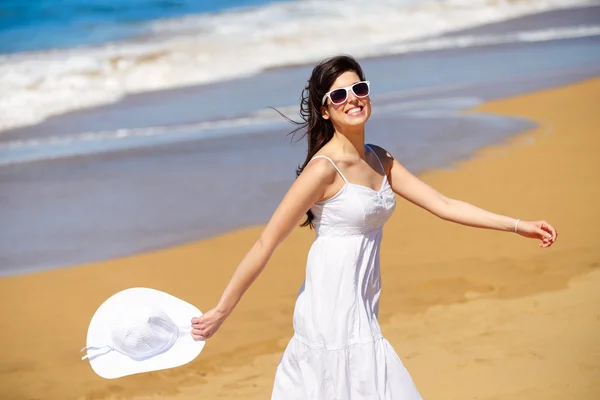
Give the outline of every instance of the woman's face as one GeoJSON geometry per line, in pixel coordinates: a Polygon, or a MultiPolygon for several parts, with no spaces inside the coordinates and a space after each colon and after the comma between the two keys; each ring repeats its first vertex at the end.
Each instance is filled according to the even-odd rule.
{"type": "MultiPolygon", "coordinates": [[[[371,105],[369,96],[361,98],[356,97],[352,90],[348,90],[347,100],[341,104],[337,105],[332,104],[329,96],[326,103],[321,109],[323,118],[331,120],[335,126],[355,126],[365,124],[371,113],[371,105]]],[[[361,81],[360,77],[353,71],[347,71],[339,76],[328,90],[328,92],[339,88],[346,88],[351,86],[356,83],[361,81]]]]}

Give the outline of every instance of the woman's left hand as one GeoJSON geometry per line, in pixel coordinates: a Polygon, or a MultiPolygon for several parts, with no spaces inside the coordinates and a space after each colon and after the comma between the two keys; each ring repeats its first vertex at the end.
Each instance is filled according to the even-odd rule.
{"type": "Polygon", "coordinates": [[[543,242],[539,244],[540,247],[545,248],[550,247],[556,240],[558,235],[554,227],[553,227],[547,222],[543,220],[538,221],[519,221],[517,228],[517,233],[522,236],[528,238],[539,239],[543,242]]]}

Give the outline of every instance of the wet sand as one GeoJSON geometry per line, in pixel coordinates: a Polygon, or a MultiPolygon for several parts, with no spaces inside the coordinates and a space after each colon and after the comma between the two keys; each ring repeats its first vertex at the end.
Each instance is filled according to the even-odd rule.
{"type": "MultiPolygon", "coordinates": [[[[557,227],[561,235],[554,248],[541,250],[535,242],[512,234],[474,229],[444,222],[400,199],[397,210],[385,229],[382,257],[383,289],[380,318],[383,332],[400,355],[425,399],[597,399],[600,395],[600,343],[597,338],[600,327],[600,255],[598,246],[600,211],[597,200],[600,193],[600,162],[595,151],[600,144],[597,133],[600,129],[600,79],[483,104],[473,111],[523,117],[538,122],[540,127],[524,133],[506,145],[485,149],[452,170],[431,170],[420,176],[443,193],[491,210],[526,219],[545,218],[557,227]]],[[[109,381],[97,377],[78,352],[84,344],[88,321],[97,307],[114,292],[131,286],[145,286],[167,291],[205,310],[214,305],[235,267],[262,230],[256,226],[187,245],[89,265],[0,279],[0,336],[4,349],[0,362],[0,398],[60,400],[83,399],[268,399],[278,359],[292,334],[291,321],[295,296],[303,280],[304,262],[314,233],[297,228],[276,252],[262,276],[249,291],[238,308],[197,359],[185,367],[109,381]]]]}

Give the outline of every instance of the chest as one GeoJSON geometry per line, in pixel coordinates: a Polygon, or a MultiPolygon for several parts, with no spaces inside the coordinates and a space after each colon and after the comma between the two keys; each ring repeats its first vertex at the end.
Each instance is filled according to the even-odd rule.
{"type": "Polygon", "coordinates": [[[384,184],[380,190],[374,190],[365,186],[349,183],[348,182],[335,196],[324,202],[316,204],[311,210],[315,217],[313,223],[316,225],[326,225],[340,227],[367,229],[375,229],[382,226],[389,218],[395,209],[396,203],[395,196],[391,188],[388,184],[384,184]]]}

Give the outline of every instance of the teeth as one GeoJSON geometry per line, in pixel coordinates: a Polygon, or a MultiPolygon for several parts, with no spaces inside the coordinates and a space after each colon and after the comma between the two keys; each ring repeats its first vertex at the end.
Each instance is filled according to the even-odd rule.
{"type": "Polygon", "coordinates": [[[351,114],[355,114],[360,113],[361,109],[360,107],[359,107],[351,109],[346,113],[351,114]]]}

